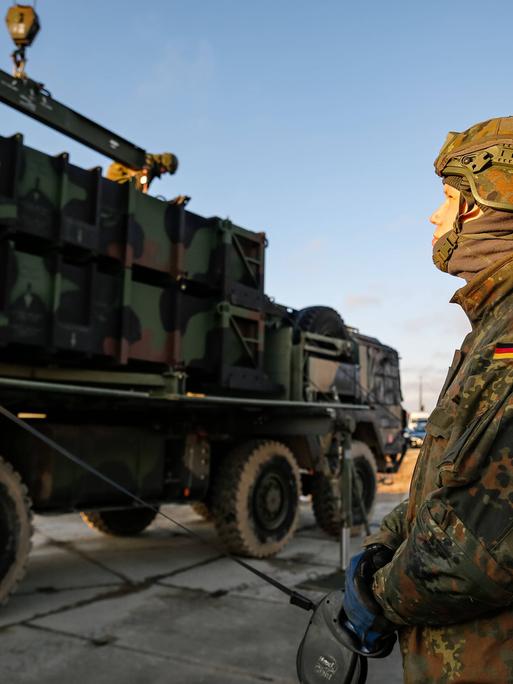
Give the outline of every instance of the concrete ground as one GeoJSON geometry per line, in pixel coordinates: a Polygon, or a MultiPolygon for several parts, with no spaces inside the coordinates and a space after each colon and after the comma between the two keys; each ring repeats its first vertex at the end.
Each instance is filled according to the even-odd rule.
{"type": "MultiPolygon", "coordinates": [[[[230,684],[259,683],[295,684],[295,654],[310,615],[288,604],[286,596],[160,518],[137,539],[108,538],[88,528],[76,514],[50,518],[36,517],[33,550],[26,578],[8,604],[0,609],[0,677],[3,684],[196,684],[230,684]]],[[[292,588],[337,569],[339,547],[316,527],[308,502],[302,504],[299,530],[292,542],[275,559],[250,562],[292,588]]],[[[402,681],[400,659],[396,649],[388,659],[370,662],[369,684],[398,684],[402,681]]],[[[404,497],[404,487],[390,481],[381,486],[372,526],[404,497]]],[[[165,511],[207,538],[215,538],[212,526],[202,521],[188,506],[168,506],[165,511]]],[[[413,452],[404,466],[406,481],[417,452],[413,452]]],[[[355,552],[362,538],[352,538],[355,552]]],[[[309,592],[308,596],[321,597],[321,593],[309,592]]]]}

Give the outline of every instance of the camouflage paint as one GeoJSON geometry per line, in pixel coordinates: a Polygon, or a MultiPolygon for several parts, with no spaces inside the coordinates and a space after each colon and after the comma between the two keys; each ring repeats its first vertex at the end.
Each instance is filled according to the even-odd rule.
{"type": "Polygon", "coordinates": [[[263,302],[265,234],[249,231],[216,217],[206,219],[185,210],[183,206],[140,192],[134,182],[119,184],[101,176],[101,169],[85,170],[71,164],[67,153],[52,157],[23,145],[22,135],[0,139],[0,227],[15,235],[37,238],[72,254],[83,249],[94,257],[100,256],[114,259],[127,268],[136,267],[141,269],[141,280],[148,280],[160,274],[176,281],[190,281],[218,294],[220,300],[231,299],[234,304],[259,309],[263,302]]]}
{"type": "Polygon", "coordinates": [[[138,191],[133,183],[129,183],[128,188],[128,233],[131,250],[127,250],[126,267],[135,264],[164,273],[171,274],[172,263],[174,255],[174,250],[166,228],[169,224],[169,218],[168,203],[155,197],[138,191]]]}
{"type": "Polygon", "coordinates": [[[174,282],[164,287],[135,280],[133,269],[106,270],[94,261],[83,263],[71,262],[55,252],[46,256],[31,254],[17,249],[12,241],[4,241],[0,246],[0,258],[3,265],[4,280],[0,287],[1,299],[4,303],[0,325],[0,344],[14,346],[38,346],[41,357],[58,358],[61,352],[79,353],[92,357],[102,357],[116,364],[139,362],[157,364],[161,368],[183,368],[192,374],[199,373],[220,381],[223,367],[251,368],[263,374],[264,317],[261,312],[235,307],[214,297],[190,295],[174,282]]]}

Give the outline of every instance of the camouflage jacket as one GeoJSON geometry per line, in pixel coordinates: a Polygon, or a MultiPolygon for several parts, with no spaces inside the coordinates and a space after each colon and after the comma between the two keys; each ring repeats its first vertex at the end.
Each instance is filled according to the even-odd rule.
{"type": "Polygon", "coordinates": [[[511,255],[484,271],[456,293],[452,300],[462,305],[472,324],[472,329],[455,355],[436,407],[429,418],[426,437],[412,478],[409,500],[401,504],[384,519],[380,531],[366,540],[366,544],[380,542],[396,550],[393,561],[375,574],[373,590],[387,618],[402,626],[399,630],[406,682],[418,684],[499,684],[513,683],[513,260],[511,255]]]}

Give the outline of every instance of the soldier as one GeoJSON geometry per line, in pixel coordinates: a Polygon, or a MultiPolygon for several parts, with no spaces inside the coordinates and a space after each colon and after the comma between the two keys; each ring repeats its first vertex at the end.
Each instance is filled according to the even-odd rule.
{"type": "Polygon", "coordinates": [[[132,169],[118,162],[114,162],[108,167],[106,175],[107,178],[121,184],[128,182],[134,177],[136,186],[142,192],[147,193],[152,180],[159,178],[165,173],[174,174],[178,167],[178,159],[171,153],[167,152],[160,154],[146,154],[145,166],[141,169],[132,169]]]}
{"type": "Polygon", "coordinates": [[[366,539],[364,551],[353,558],[347,573],[345,610],[361,641],[372,651],[382,635],[397,628],[400,637],[405,682],[419,684],[513,684],[513,117],[493,119],[476,125],[461,133],[450,133],[434,165],[444,182],[445,201],[429,219],[435,225],[432,260],[439,269],[468,281],[450,300],[461,305],[473,327],[456,353],[437,403],[427,423],[427,434],[410,487],[410,497],[385,517],[378,532],[366,539]]]}

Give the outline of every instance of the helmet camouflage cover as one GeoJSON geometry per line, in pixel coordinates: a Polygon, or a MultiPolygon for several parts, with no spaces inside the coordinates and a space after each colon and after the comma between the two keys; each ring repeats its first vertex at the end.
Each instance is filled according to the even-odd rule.
{"type": "Polygon", "coordinates": [[[503,117],[492,119],[479,123],[460,133],[454,132],[449,133],[439,154],[434,163],[436,172],[440,177],[459,176],[464,178],[469,182],[471,192],[477,202],[487,207],[499,210],[513,212],[513,117],[503,117]]]}

